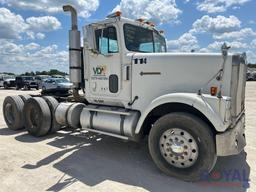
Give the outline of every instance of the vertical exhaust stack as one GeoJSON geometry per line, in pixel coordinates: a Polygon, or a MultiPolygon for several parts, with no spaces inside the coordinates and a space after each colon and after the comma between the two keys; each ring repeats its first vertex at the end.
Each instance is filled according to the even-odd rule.
{"type": "Polygon", "coordinates": [[[74,87],[74,91],[73,89],[74,95],[77,95],[79,90],[81,86],[82,78],[81,71],[82,67],[81,52],[82,51],[81,46],[80,31],[78,31],[77,18],[77,12],[75,8],[70,5],[64,5],[63,8],[64,12],[70,12],[71,14],[71,30],[69,30],[69,57],[70,77],[70,81],[73,83],[74,87]]]}

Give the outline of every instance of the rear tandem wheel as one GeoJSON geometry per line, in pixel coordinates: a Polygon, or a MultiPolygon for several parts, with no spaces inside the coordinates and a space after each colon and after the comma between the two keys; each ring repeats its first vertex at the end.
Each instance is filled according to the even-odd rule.
{"type": "Polygon", "coordinates": [[[18,130],[24,128],[24,120],[23,111],[24,103],[22,99],[18,96],[7,96],[4,101],[3,106],[3,113],[5,121],[9,129],[10,128],[12,130],[18,130]]]}
{"type": "Polygon", "coordinates": [[[30,134],[36,137],[45,136],[49,132],[51,125],[51,112],[49,107],[47,103],[43,98],[39,97],[35,97],[28,99],[26,102],[23,110],[25,118],[24,119],[24,123],[27,130],[30,134]]]}

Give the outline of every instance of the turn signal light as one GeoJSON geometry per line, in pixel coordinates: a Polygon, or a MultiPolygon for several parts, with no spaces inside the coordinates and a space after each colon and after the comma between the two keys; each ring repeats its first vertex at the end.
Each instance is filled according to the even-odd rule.
{"type": "Polygon", "coordinates": [[[218,88],[213,86],[214,87],[211,87],[210,91],[212,96],[216,96],[217,94],[217,92],[218,88]]]}

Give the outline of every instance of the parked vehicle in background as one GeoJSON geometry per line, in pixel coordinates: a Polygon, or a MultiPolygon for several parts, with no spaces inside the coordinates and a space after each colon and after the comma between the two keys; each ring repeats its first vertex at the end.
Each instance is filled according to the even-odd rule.
{"type": "Polygon", "coordinates": [[[42,85],[43,81],[51,77],[48,75],[38,75],[35,77],[35,81],[36,80],[40,90],[42,87],[42,85]]]}
{"type": "Polygon", "coordinates": [[[16,77],[16,88],[17,90],[22,89],[22,88],[26,90],[31,90],[29,89],[34,88],[38,90],[39,88],[39,86],[37,82],[34,77],[30,76],[20,76],[16,77]]]}
{"type": "Polygon", "coordinates": [[[251,81],[251,72],[249,70],[246,74],[246,79],[247,81],[251,81]]]}
{"type": "Polygon", "coordinates": [[[11,87],[15,87],[16,83],[15,85],[15,77],[13,76],[7,75],[3,75],[1,76],[0,77],[0,87],[5,87],[3,88],[7,89],[11,87]]]}
{"type": "Polygon", "coordinates": [[[65,78],[66,79],[69,81],[70,81],[70,79],[69,75],[66,75],[65,78]]]}
{"type": "Polygon", "coordinates": [[[73,84],[68,81],[67,79],[63,78],[49,78],[45,80],[42,83],[42,92],[45,93],[56,93],[54,92],[66,93],[71,89],[73,84]]]}
{"type": "Polygon", "coordinates": [[[256,81],[256,71],[251,71],[253,72],[247,72],[247,81],[256,81]]]}
{"type": "Polygon", "coordinates": [[[55,78],[64,78],[64,76],[60,75],[53,75],[50,77],[55,78]]]}

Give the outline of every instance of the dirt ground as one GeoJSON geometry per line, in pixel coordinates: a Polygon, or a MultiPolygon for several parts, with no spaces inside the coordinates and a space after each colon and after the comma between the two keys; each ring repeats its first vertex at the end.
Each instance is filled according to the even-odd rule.
{"type": "MultiPolygon", "coordinates": [[[[87,192],[102,191],[106,192],[143,191],[168,192],[207,191],[241,191],[256,192],[256,129],[256,82],[248,82],[246,92],[246,129],[247,145],[244,152],[235,156],[218,158],[217,164],[214,169],[214,175],[210,181],[205,180],[195,183],[189,183],[174,179],[163,174],[157,169],[151,160],[147,147],[146,140],[139,144],[131,142],[126,142],[118,139],[91,133],[82,133],[67,131],[62,131],[56,134],[41,138],[35,138],[29,135],[24,130],[16,132],[7,129],[1,111],[0,116],[0,192],[11,192],[68,191],[83,191],[87,192]]],[[[1,108],[5,96],[12,95],[32,93],[37,93],[34,91],[29,92],[21,91],[0,89],[0,98],[1,108]]]]}

